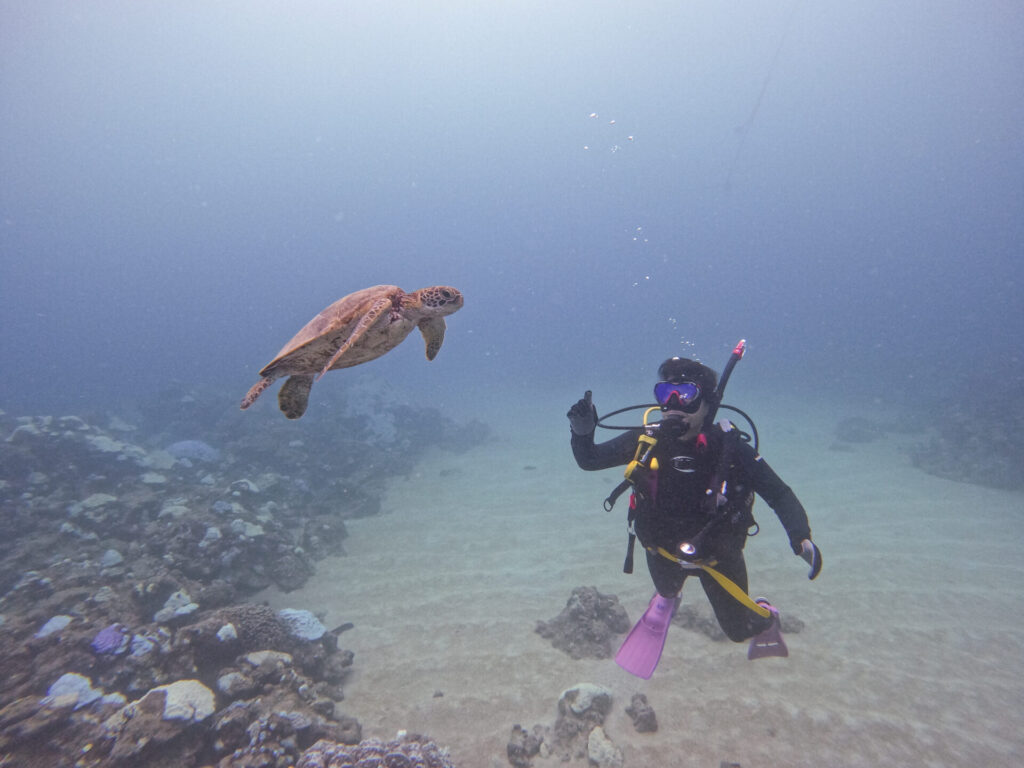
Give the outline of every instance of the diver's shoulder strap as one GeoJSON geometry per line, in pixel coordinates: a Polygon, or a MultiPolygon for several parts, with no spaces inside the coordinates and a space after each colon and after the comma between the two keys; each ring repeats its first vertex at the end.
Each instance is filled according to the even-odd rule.
{"type": "MultiPolygon", "coordinates": [[[[638,437],[637,447],[633,459],[626,467],[624,479],[616,486],[603,503],[604,509],[610,512],[619,497],[629,488],[635,488],[638,480],[637,469],[657,471],[657,459],[652,455],[658,441],[657,424],[646,427],[638,437]]],[[[636,536],[634,525],[637,512],[637,497],[634,489],[627,518],[628,540],[623,572],[630,575],[633,571],[636,536]]],[[[645,415],[645,426],[647,416],[650,410],[645,415]]]]}
{"type": "Polygon", "coordinates": [[[657,470],[657,461],[652,455],[658,441],[657,434],[657,425],[652,425],[647,427],[640,433],[634,457],[627,465],[624,474],[624,479],[618,484],[604,501],[603,506],[606,511],[611,511],[618,498],[629,488],[636,485],[635,471],[639,468],[657,470]]]}
{"type": "Polygon", "coordinates": [[[722,440],[719,450],[718,459],[708,487],[706,492],[705,505],[708,514],[713,515],[727,496],[729,471],[740,439],[740,431],[727,419],[723,419],[715,425],[722,435],[722,440]]]}

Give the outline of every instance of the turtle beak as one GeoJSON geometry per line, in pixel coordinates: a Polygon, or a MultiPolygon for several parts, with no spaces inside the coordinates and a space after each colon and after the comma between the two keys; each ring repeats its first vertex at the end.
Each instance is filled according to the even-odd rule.
{"type": "Polygon", "coordinates": [[[458,290],[451,288],[444,288],[439,291],[439,307],[449,306],[455,309],[463,307],[463,295],[458,290]]]}

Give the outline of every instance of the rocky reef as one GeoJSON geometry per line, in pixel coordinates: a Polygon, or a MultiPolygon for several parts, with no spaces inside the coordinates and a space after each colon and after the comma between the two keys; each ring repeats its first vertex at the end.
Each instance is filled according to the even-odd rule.
{"type": "Polygon", "coordinates": [[[951,384],[951,388],[960,392],[984,392],[984,397],[957,397],[952,399],[915,402],[899,413],[848,417],[837,422],[830,450],[848,452],[878,441],[898,439],[900,449],[917,469],[937,477],[994,488],[1018,491],[1024,489],[1024,475],[1019,470],[1024,464],[1024,384],[1012,380],[1002,384],[991,381],[951,384]]]}
{"type": "Polygon", "coordinates": [[[397,738],[387,742],[377,739],[369,739],[350,745],[321,740],[305,751],[296,768],[368,768],[375,765],[384,768],[454,768],[446,748],[441,747],[427,737],[400,733],[397,738]]]}
{"type": "Polygon", "coordinates": [[[953,402],[935,403],[921,419],[928,427],[928,436],[907,449],[913,465],[932,475],[958,481],[1007,490],[1024,491],[1024,427],[1024,383],[1014,382],[997,388],[988,383],[984,397],[963,397],[953,402]],[[937,423],[935,414],[942,414],[937,423]]]}
{"type": "MultiPolygon", "coordinates": [[[[672,618],[672,624],[687,630],[699,633],[717,642],[729,640],[714,615],[710,606],[706,601],[699,600],[694,603],[684,603],[679,606],[672,618]]],[[[779,614],[781,631],[785,634],[795,634],[800,632],[805,628],[805,623],[791,612],[784,610],[779,614]]]]}
{"type": "MultiPolygon", "coordinates": [[[[603,725],[613,705],[613,693],[606,688],[588,683],[581,683],[562,692],[558,701],[556,718],[551,727],[539,724],[528,731],[518,724],[513,726],[507,749],[508,762],[515,768],[532,768],[535,759],[545,764],[589,765],[599,768],[622,768],[624,761],[623,753],[606,734],[603,725]]],[[[644,716],[649,722],[655,715],[643,698],[644,716]]],[[[634,696],[634,704],[638,702],[634,696]]]]}
{"type": "Polygon", "coordinates": [[[356,719],[341,712],[342,685],[352,665],[354,655],[338,648],[337,637],[326,630],[318,636],[298,631],[294,622],[262,605],[244,604],[199,611],[166,622],[150,621],[105,624],[113,613],[123,618],[139,615],[137,608],[110,595],[109,587],[54,590],[36,581],[38,609],[6,616],[0,635],[4,652],[0,662],[0,751],[26,765],[71,765],[68,755],[82,755],[78,765],[205,765],[216,761],[219,766],[272,765],[296,760],[303,749],[322,737],[346,742],[359,741],[361,729],[356,719]],[[67,620],[39,622],[39,616],[55,613],[67,620]]]}
{"type": "MultiPolygon", "coordinates": [[[[353,408],[326,415],[321,424],[299,428],[270,412],[239,415],[220,401],[188,393],[166,396],[121,415],[14,417],[0,413],[0,613],[0,764],[35,766],[219,766],[223,768],[296,765],[315,744],[359,745],[362,734],[357,718],[342,710],[343,685],[354,664],[353,654],[338,646],[344,626],[331,630],[303,606],[279,612],[244,600],[270,584],[289,592],[305,583],[322,557],[344,553],[345,520],[378,512],[385,478],[412,469],[420,453],[439,444],[461,452],[489,438],[486,428],[476,424],[461,428],[431,409],[378,408],[374,419],[353,408]]],[[[424,739],[392,760],[396,765],[449,765],[430,756],[444,752],[424,739]]]]}
{"type": "Polygon", "coordinates": [[[627,613],[615,595],[603,595],[594,587],[581,586],[574,589],[561,613],[549,621],[538,621],[535,629],[538,634],[551,641],[554,647],[565,652],[575,659],[590,658],[610,658],[614,651],[613,642],[631,627],[627,613]]]}

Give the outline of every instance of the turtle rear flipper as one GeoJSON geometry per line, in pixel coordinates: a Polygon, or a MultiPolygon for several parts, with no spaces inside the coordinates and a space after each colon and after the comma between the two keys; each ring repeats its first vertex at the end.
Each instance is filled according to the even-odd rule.
{"type": "Polygon", "coordinates": [[[310,390],[314,380],[314,375],[301,375],[297,374],[289,377],[279,390],[278,397],[279,407],[286,417],[293,420],[301,417],[307,408],[310,390]]]}
{"type": "Polygon", "coordinates": [[[274,378],[265,376],[260,379],[247,393],[241,402],[240,409],[244,410],[251,406],[255,401],[273,382],[274,378]]]}

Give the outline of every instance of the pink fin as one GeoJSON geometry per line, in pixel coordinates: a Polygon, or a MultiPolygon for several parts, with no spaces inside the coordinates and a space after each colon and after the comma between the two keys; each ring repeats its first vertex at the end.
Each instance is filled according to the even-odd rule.
{"type": "Polygon", "coordinates": [[[780,657],[788,657],[788,649],[781,632],[779,615],[777,609],[769,605],[768,607],[772,614],[772,622],[767,629],[752,638],[748,650],[748,659],[752,660],[760,658],[773,656],[780,657]]]}

